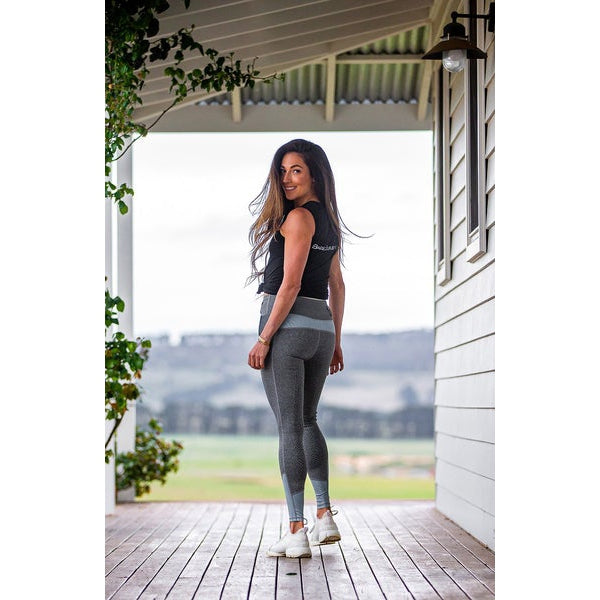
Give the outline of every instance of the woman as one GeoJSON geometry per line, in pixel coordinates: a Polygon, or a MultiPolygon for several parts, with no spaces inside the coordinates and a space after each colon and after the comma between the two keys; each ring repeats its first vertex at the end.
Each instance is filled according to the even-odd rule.
{"type": "Polygon", "coordinates": [[[248,281],[264,276],[257,292],[263,292],[258,340],[249,352],[248,365],[260,370],[264,388],[277,421],[279,436],[279,463],[289,513],[290,531],[266,553],[270,556],[311,557],[310,546],[340,541],[340,533],[333,519],[329,499],[327,446],[316,420],[317,406],[327,374],[334,374],[344,369],[341,332],[345,298],[345,288],[340,266],[343,232],[348,231],[340,217],[337,207],[333,174],[328,159],[320,146],[297,138],[280,147],[273,158],[269,175],[261,193],[251,204],[257,217],[250,230],[252,273],[248,281]],[[309,532],[304,525],[304,489],[307,472],[314,489],[317,503],[317,517],[309,532]],[[267,266],[259,272],[256,262],[268,253],[267,266]]]}

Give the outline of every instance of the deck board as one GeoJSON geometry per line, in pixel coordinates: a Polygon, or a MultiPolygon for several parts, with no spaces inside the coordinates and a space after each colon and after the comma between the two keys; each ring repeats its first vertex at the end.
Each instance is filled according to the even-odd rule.
{"type": "Polygon", "coordinates": [[[439,566],[443,569],[461,590],[469,597],[476,597],[484,599],[493,598],[493,594],[467,569],[457,560],[455,556],[442,545],[421,526],[420,515],[416,517],[396,506],[393,511],[398,519],[401,519],[407,529],[410,533],[439,566]]]}
{"type": "Polygon", "coordinates": [[[370,506],[366,510],[361,507],[360,513],[376,537],[383,550],[389,558],[395,569],[413,597],[418,600],[434,597],[437,597],[433,588],[406,551],[392,534],[388,526],[388,522],[380,515],[379,511],[370,510],[370,506]]]}
{"type": "MultiPolygon", "coordinates": [[[[312,559],[292,559],[284,557],[278,559],[278,573],[275,596],[277,598],[302,598],[301,563],[312,559]]],[[[271,541],[275,541],[286,532],[289,525],[289,521],[287,511],[282,511],[280,519],[280,534],[271,541]]]]}
{"type": "Polygon", "coordinates": [[[112,559],[107,565],[107,572],[110,565],[111,569],[106,578],[107,599],[119,591],[119,599],[125,599],[128,595],[122,589],[132,578],[136,577],[136,573],[140,570],[158,548],[168,539],[170,535],[178,526],[185,516],[193,511],[193,507],[180,506],[169,515],[160,519],[156,525],[153,520],[148,519],[148,523],[127,543],[123,545],[123,551],[119,553],[120,547],[111,555],[112,559]],[[155,527],[151,528],[154,523],[155,527]]]}
{"type": "MultiPolygon", "coordinates": [[[[343,502],[335,519],[342,535],[341,543],[312,548],[313,558],[307,559],[267,558],[266,551],[287,529],[287,511],[282,503],[155,502],[117,504],[116,514],[106,518],[106,575],[105,598],[117,600],[189,600],[193,599],[252,600],[276,599],[283,600],[413,599],[417,600],[467,598],[474,600],[494,598],[494,553],[437,511],[432,501],[343,502]]],[[[307,505],[309,520],[314,519],[314,506],[307,505]]]]}
{"type": "MultiPolygon", "coordinates": [[[[449,531],[440,526],[437,520],[430,519],[432,511],[425,509],[419,513],[418,518],[419,525],[422,529],[422,536],[433,539],[460,564],[465,569],[483,585],[487,590],[493,594],[495,590],[495,575],[493,570],[480,558],[461,543],[456,543],[456,538],[451,535],[449,531]]],[[[415,520],[415,516],[402,512],[402,518],[411,522],[415,520]]],[[[481,591],[482,597],[485,592],[481,591]]]]}

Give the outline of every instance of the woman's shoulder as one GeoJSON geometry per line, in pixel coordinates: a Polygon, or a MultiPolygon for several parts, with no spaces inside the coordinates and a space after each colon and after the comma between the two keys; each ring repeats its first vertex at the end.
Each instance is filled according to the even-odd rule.
{"type": "Polygon", "coordinates": [[[315,219],[311,211],[302,206],[293,209],[289,212],[281,228],[281,233],[285,236],[287,232],[295,231],[298,232],[309,232],[313,235],[315,228],[315,219]]]}

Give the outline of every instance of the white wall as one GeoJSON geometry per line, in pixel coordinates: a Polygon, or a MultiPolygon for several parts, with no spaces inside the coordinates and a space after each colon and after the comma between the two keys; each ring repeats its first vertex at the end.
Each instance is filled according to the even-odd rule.
{"type": "MultiPolygon", "coordinates": [[[[495,408],[494,389],[495,287],[494,283],[495,255],[494,100],[494,35],[487,32],[484,25],[485,39],[480,45],[488,54],[484,69],[484,159],[486,252],[471,262],[467,256],[466,177],[465,72],[450,75],[449,85],[448,160],[449,179],[447,188],[450,204],[447,222],[450,232],[449,240],[450,278],[442,285],[435,283],[435,443],[436,465],[436,505],[439,510],[490,548],[494,549],[494,412],[495,408]]],[[[489,1],[479,1],[478,14],[488,14],[489,1]]],[[[437,253],[437,231],[439,218],[435,215],[434,245],[437,253]]],[[[434,132],[438,99],[434,99],[434,132]]],[[[461,10],[466,13],[469,9],[465,1],[461,10]]]]}

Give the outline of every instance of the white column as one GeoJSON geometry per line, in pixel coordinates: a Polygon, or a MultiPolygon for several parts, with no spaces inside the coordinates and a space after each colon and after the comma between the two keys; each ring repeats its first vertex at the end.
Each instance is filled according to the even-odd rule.
{"type": "MultiPolygon", "coordinates": [[[[106,286],[112,296],[113,279],[112,274],[112,247],[113,237],[112,216],[114,211],[112,199],[105,199],[105,274],[107,277],[106,286]]],[[[105,465],[105,514],[113,514],[115,511],[115,466],[114,459],[111,459],[109,463],[105,465]]],[[[113,421],[105,421],[105,436],[108,437],[113,425],[113,421]]],[[[114,453],[114,440],[111,445],[114,453]]]]}
{"type": "Polygon", "coordinates": [[[232,105],[232,116],[233,122],[238,123],[242,121],[242,104],[241,97],[242,99],[241,88],[237,85],[231,93],[232,105]]]}
{"type": "MultiPolygon", "coordinates": [[[[119,331],[123,332],[128,339],[134,339],[133,326],[133,202],[132,196],[126,196],[124,200],[130,210],[124,215],[117,212],[117,294],[125,302],[125,311],[119,314],[119,331]]],[[[116,442],[117,452],[133,451],[135,447],[135,437],[136,411],[135,402],[131,402],[129,407],[118,429],[116,442]]],[[[133,187],[132,164],[132,150],[130,149],[117,163],[117,186],[127,183],[128,187],[133,187]]],[[[118,492],[117,499],[121,501],[135,501],[135,495],[133,487],[118,492]]]]}

